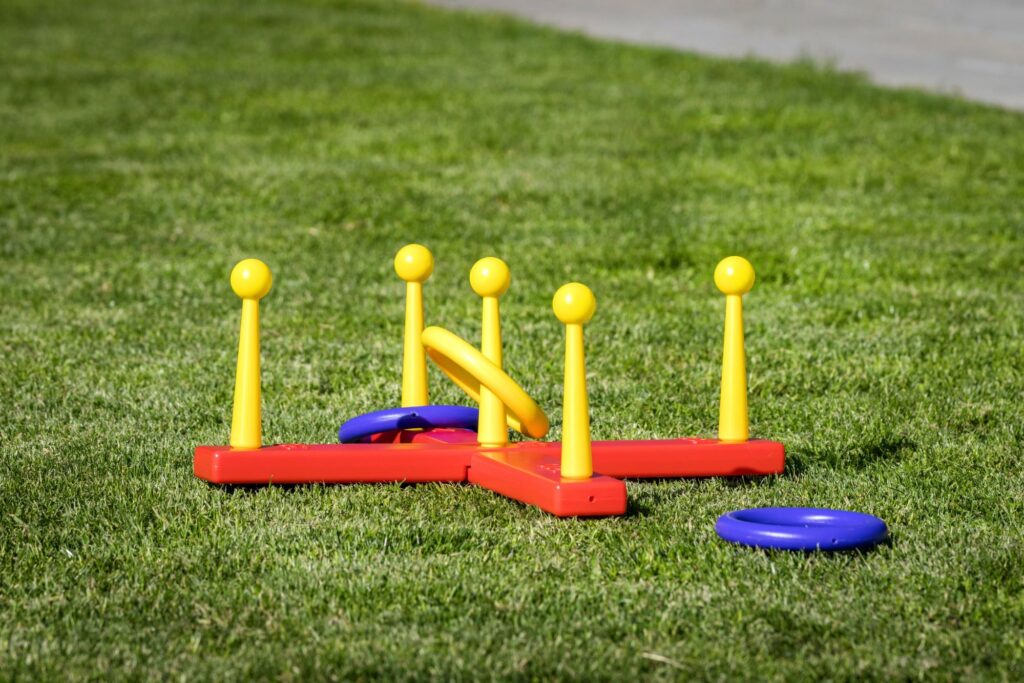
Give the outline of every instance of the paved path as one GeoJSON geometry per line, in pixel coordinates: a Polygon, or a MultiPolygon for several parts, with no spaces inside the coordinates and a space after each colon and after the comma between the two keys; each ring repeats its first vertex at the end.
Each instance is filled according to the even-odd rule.
{"type": "Polygon", "coordinates": [[[803,56],[831,60],[839,69],[864,71],[877,83],[895,86],[916,86],[1024,110],[1024,0],[433,0],[435,4],[451,7],[488,9],[511,13],[543,23],[625,41],[656,44],[722,56],[754,55],[785,62],[803,56]]]}

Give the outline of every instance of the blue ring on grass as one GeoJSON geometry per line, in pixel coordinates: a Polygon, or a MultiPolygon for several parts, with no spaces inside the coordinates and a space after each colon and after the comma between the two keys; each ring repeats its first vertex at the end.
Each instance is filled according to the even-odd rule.
{"type": "Polygon", "coordinates": [[[753,547],[800,551],[837,551],[871,547],[884,540],[889,533],[885,522],[876,516],[858,512],[818,508],[780,507],[737,510],[721,515],[715,525],[716,534],[727,541],[753,547]]]}
{"type": "Polygon", "coordinates": [[[364,438],[383,432],[408,429],[457,428],[476,430],[478,422],[478,409],[469,407],[446,405],[430,405],[387,409],[364,414],[346,421],[339,429],[338,436],[341,443],[357,442],[364,438]]]}

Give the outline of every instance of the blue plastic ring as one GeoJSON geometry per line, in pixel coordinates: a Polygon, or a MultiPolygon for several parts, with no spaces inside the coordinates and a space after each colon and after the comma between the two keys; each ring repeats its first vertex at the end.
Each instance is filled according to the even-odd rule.
{"type": "Polygon", "coordinates": [[[386,409],[365,414],[351,419],[342,424],[338,433],[340,442],[345,443],[357,442],[366,437],[383,432],[408,429],[449,428],[477,429],[478,419],[478,409],[469,407],[444,405],[421,406],[386,409]]]}
{"type": "Polygon", "coordinates": [[[801,551],[837,551],[871,547],[884,540],[889,533],[884,521],[872,515],[857,512],[817,508],[784,508],[760,508],[732,511],[719,517],[715,526],[716,533],[723,539],[735,543],[754,547],[801,551]]]}

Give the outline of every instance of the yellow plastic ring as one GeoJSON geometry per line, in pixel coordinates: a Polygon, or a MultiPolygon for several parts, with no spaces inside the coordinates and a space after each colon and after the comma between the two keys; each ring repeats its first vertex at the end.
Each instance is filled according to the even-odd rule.
{"type": "Polygon", "coordinates": [[[507,408],[507,422],[512,429],[534,438],[544,438],[549,428],[549,421],[546,415],[533,399],[507,374],[484,356],[479,350],[448,330],[434,326],[423,329],[421,339],[431,360],[458,386],[475,401],[479,404],[481,385],[495,394],[507,408]]]}

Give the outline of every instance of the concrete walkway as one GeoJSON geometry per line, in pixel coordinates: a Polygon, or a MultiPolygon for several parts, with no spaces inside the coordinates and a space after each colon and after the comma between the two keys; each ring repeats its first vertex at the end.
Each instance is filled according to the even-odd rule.
{"type": "Polygon", "coordinates": [[[804,56],[832,61],[839,69],[864,71],[877,83],[894,86],[915,86],[1024,110],[1024,0],[433,0],[440,6],[503,11],[549,25],[620,40],[661,45],[721,56],[756,56],[785,62],[804,56]]]}

